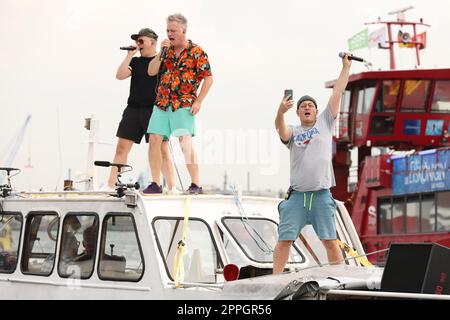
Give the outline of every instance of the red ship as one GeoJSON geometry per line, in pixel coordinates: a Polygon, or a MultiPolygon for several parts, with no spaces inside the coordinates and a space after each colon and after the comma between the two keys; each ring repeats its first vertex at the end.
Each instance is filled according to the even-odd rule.
{"type": "MultiPolygon", "coordinates": [[[[450,247],[450,150],[449,146],[450,98],[450,69],[420,69],[419,50],[426,45],[416,31],[416,26],[430,26],[421,22],[408,22],[400,14],[396,21],[379,21],[367,24],[386,24],[388,37],[386,45],[378,44],[379,48],[388,49],[390,54],[390,71],[369,71],[351,75],[343,97],[336,135],[333,161],[337,184],[332,190],[335,199],[344,200],[367,253],[381,251],[368,257],[371,261],[381,265],[385,264],[386,252],[381,250],[387,248],[391,242],[433,242],[450,247]],[[409,70],[396,70],[394,51],[394,45],[407,46],[416,51],[417,68],[409,70]],[[395,40],[392,35],[394,27],[412,28],[413,35],[400,31],[395,40]],[[357,152],[357,166],[351,166],[351,152],[357,152]]],[[[333,88],[334,80],[326,83],[326,88],[333,88]]]]}

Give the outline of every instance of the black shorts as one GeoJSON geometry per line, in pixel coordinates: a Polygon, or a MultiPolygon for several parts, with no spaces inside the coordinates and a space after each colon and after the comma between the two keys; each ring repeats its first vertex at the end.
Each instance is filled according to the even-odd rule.
{"type": "Polygon", "coordinates": [[[153,107],[149,108],[134,108],[127,106],[123,113],[116,135],[117,137],[122,138],[133,141],[137,144],[140,144],[143,136],[145,135],[145,139],[148,144],[149,140],[149,134],[147,134],[147,130],[149,121],[152,113],[153,107]]]}

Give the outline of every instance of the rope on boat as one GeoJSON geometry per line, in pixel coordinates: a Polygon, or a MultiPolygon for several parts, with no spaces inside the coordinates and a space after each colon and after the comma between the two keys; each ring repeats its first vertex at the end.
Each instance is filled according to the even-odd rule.
{"type": "Polygon", "coordinates": [[[186,244],[186,238],[188,226],[190,212],[191,202],[191,197],[192,196],[188,195],[185,202],[184,211],[184,219],[183,224],[182,235],[181,239],[178,243],[177,251],[174,258],[173,273],[174,280],[176,289],[184,286],[179,283],[184,281],[184,252],[186,244]]]}
{"type": "Polygon", "coordinates": [[[185,192],[185,190],[181,179],[177,165],[175,161],[173,150],[173,149],[170,138],[169,136],[169,143],[170,151],[172,159],[173,164],[176,171],[177,175],[182,191],[185,192]]]}
{"type": "Polygon", "coordinates": [[[355,258],[357,262],[359,262],[362,266],[367,267],[373,267],[373,264],[365,257],[367,256],[358,256],[358,254],[356,250],[355,250],[346,243],[338,239],[337,241],[341,249],[345,251],[349,256],[355,258]]]}

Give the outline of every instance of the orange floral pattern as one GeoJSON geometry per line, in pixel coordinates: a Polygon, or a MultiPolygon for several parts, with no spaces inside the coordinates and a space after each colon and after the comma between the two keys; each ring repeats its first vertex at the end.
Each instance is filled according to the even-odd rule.
{"type": "Polygon", "coordinates": [[[189,47],[183,50],[178,58],[176,57],[173,46],[167,50],[166,58],[161,66],[161,76],[157,96],[155,103],[158,108],[165,111],[171,105],[174,112],[179,108],[184,108],[191,107],[197,96],[197,91],[202,80],[207,77],[212,75],[208,57],[201,47],[193,43],[189,39],[189,47]]]}

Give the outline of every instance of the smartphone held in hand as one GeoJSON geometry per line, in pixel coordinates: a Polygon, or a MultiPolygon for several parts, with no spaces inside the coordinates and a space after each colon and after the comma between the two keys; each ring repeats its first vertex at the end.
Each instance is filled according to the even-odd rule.
{"type": "Polygon", "coordinates": [[[284,96],[285,98],[288,97],[288,100],[293,100],[293,90],[291,89],[286,89],[284,92],[284,96]]]}

